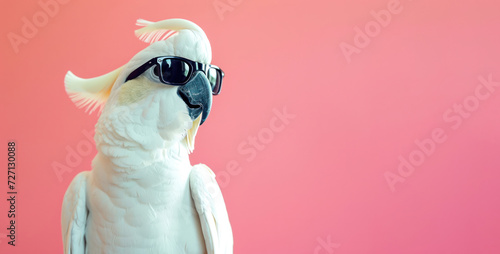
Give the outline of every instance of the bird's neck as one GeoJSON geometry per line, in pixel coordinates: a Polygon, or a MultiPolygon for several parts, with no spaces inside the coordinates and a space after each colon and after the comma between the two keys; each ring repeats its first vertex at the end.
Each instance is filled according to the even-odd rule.
{"type": "Polygon", "coordinates": [[[140,139],[127,137],[127,135],[121,135],[116,132],[106,131],[96,125],[96,130],[95,137],[96,147],[98,152],[97,157],[108,162],[107,164],[113,168],[116,172],[129,172],[162,166],[163,167],[173,167],[183,168],[191,165],[189,159],[189,153],[184,140],[174,143],[157,140],[154,142],[150,142],[140,139]]]}

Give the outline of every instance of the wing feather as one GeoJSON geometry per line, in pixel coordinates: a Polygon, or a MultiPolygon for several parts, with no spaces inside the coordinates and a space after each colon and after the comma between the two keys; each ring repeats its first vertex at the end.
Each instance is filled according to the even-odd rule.
{"type": "Polygon", "coordinates": [[[233,253],[233,240],[232,231],[223,197],[219,187],[215,179],[215,174],[205,165],[199,164],[194,166],[190,174],[190,184],[191,194],[193,199],[199,216],[202,229],[208,254],[229,254],[233,253]]]}
{"type": "Polygon", "coordinates": [[[88,212],[86,204],[86,184],[89,171],[84,171],[75,176],[75,177],[69,186],[65,194],[62,206],[62,210],[61,221],[64,251],[65,254],[84,254],[86,249],[85,242],[85,229],[88,212]]]}

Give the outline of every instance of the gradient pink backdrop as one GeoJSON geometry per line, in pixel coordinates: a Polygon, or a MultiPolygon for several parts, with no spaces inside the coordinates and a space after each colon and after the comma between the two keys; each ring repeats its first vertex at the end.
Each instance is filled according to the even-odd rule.
{"type": "Polygon", "coordinates": [[[500,4],[496,1],[459,1],[401,0],[398,14],[348,60],[341,51],[341,43],[354,44],[356,30],[375,20],[370,11],[386,10],[393,0],[293,1],[126,1],[68,0],[47,21],[26,43],[19,45],[17,54],[8,39],[9,32],[22,35],[23,17],[30,19],[44,11],[37,1],[1,1],[1,32],[1,118],[2,166],[0,176],[0,253],[62,253],[60,210],[63,194],[75,174],[89,168],[95,149],[58,178],[53,163],[67,164],[68,151],[88,143],[82,131],[92,131],[98,115],[88,115],[74,106],[65,93],[62,81],[67,70],[86,78],[101,75],[121,65],[146,46],[132,35],[137,17],[152,20],[180,17],[194,21],[204,29],[212,43],[214,64],[221,66],[227,74],[221,95],[216,97],[212,113],[199,132],[192,163],[204,162],[214,170],[222,187],[234,233],[236,253],[500,253],[500,95],[498,90],[480,102],[456,130],[444,116],[458,104],[472,101],[480,76],[500,82],[500,4]],[[8,139],[17,141],[17,232],[16,247],[7,246],[6,160],[8,139]],[[446,138],[392,191],[384,176],[388,172],[398,174],[399,158],[421,153],[414,140],[430,139],[435,128],[441,128],[446,138]],[[271,130],[276,109],[295,115],[283,128],[271,130]],[[263,145],[251,157],[248,143],[255,135],[263,145]],[[227,11],[219,15],[213,3],[229,6],[227,11]],[[232,170],[232,163],[239,163],[239,168],[232,170]]]}

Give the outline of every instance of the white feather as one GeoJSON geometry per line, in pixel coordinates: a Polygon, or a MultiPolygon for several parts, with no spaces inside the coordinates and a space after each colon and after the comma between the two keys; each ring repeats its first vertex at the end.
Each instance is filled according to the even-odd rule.
{"type": "Polygon", "coordinates": [[[155,22],[148,21],[143,19],[137,19],[136,24],[138,26],[147,26],[155,22]]]}
{"type": "Polygon", "coordinates": [[[85,242],[85,231],[87,219],[86,193],[87,191],[86,187],[89,171],[82,171],[72,181],[65,194],[62,206],[62,211],[61,222],[63,239],[64,251],[65,254],[84,254],[86,249],[85,242]]]}
{"type": "Polygon", "coordinates": [[[192,22],[184,19],[170,19],[157,22],[153,22],[142,19],[137,19],[136,25],[143,27],[135,31],[135,34],[140,40],[151,44],[158,41],[162,41],[167,39],[174,34],[180,30],[187,29],[195,31],[199,33],[206,39],[206,35],[202,29],[199,26],[192,22]]]}
{"type": "Polygon", "coordinates": [[[86,108],[86,112],[90,110],[90,114],[98,108],[102,109],[110,93],[111,89],[123,67],[120,67],[115,70],[106,74],[93,78],[86,79],[78,77],[70,71],[68,71],[65,77],[65,85],[66,91],[70,98],[78,108],[86,108]]]}
{"type": "Polygon", "coordinates": [[[193,122],[193,126],[187,131],[186,138],[185,138],[189,154],[190,152],[191,154],[194,150],[195,144],[195,137],[197,133],[197,131],[200,125],[201,119],[203,114],[200,114],[193,122]]]}
{"type": "Polygon", "coordinates": [[[192,167],[189,179],[191,193],[197,212],[198,212],[208,254],[229,254],[233,252],[233,240],[232,231],[225,205],[221,191],[215,179],[215,175],[212,170],[203,164],[198,164],[192,167]]]}

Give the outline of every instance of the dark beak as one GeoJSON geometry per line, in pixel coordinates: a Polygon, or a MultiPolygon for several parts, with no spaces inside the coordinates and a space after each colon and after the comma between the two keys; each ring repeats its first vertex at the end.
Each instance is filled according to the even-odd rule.
{"type": "Polygon", "coordinates": [[[210,112],[212,103],[212,95],[211,88],[209,82],[204,74],[200,72],[196,72],[194,77],[187,84],[180,86],[177,93],[186,104],[187,105],[189,114],[192,120],[196,119],[200,114],[203,114],[200,125],[204,123],[210,112]]]}

